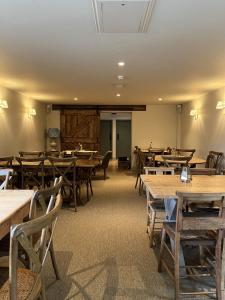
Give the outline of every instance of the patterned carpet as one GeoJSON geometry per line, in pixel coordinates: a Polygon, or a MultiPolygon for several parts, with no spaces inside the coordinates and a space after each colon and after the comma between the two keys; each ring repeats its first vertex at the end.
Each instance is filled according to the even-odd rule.
{"type": "Polygon", "coordinates": [[[93,180],[94,197],[84,206],[79,206],[76,214],[72,208],[63,207],[57,226],[54,240],[57,260],[62,279],[56,282],[49,258],[46,267],[46,277],[47,295],[49,300],[74,299],[97,300],[101,299],[110,300],[135,299],[173,299],[173,284],[165,272],[160,275],[157,271],[157,260],[153,250],[149,249],[146,231],[146,201],[144,196],[140,197],[134,188],[135,177],[127,171],[118,172],[114,167],[108,174],[107,180],[93,180]]]}

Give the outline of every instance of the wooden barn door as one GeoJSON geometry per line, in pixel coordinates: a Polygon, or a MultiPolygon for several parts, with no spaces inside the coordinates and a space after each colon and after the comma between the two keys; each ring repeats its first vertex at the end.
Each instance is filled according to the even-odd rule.
{"type": "Polygon", "coordinates": [[[61,131],[61,150],[65,150],[74,149],[81,143],[83,147],[83,149],[88,150],[95,150],[100,151],[100,116],[98,110],[87,110],[65,109],[61,111],[61,116],[60,120],[61,126],[60,125],[61,131]]]}

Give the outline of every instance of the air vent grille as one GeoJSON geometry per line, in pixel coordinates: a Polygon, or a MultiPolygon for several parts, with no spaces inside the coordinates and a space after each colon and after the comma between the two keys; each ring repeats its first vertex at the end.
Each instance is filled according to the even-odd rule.
{"type": "Polygon", "coordinates": [[[118,0],[111,1],[107,0],[92,0],[95,20],[96,27],[98,32],[107,33],[146,33],[148,30],[153,9],[154,8],[155,0],[146,0],[134,1],[128,0],[124,1],[118,0]]]}

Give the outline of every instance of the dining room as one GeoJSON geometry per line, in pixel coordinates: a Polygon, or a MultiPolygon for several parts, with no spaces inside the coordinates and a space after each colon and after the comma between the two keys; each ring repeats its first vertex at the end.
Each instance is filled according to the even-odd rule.
{"type": "Polygon", "coordinates": [[[2,0],[0,4],[0,192],[0,300],[39,299],[89,299],[225,299],[225,83],[225,40],[223,30],[225,23],[225,2],[221,0],[117,0],[37,1],[2,0]]]}

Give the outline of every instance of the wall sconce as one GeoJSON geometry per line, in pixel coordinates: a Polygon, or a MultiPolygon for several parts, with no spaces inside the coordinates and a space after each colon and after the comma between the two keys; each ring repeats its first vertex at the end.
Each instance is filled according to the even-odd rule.
{"type": "Polygon", "coordinates": [[[36,110],[32,108],[30,108],[28,112],[28,117],[31,118],[34,116],[36,116],[36,110]]]}
{"type": "Polygon", "coordinates": [[[8,105],[7,100],[4,100],[0,99],[0,108],[8,108],[8,105]]]}
{"type": "Polygon", "coordinates": [[[190,116],[194,117],[194,119],[198,119],[199,114],[198,110],[194,110],[194,109],[190,111],[190,116]]]}
{"type": "Polygon", "coordinates": [[[224,109],[225,107],[225,101],[218,101],[216,107],[216,109],[224,109]]]}

